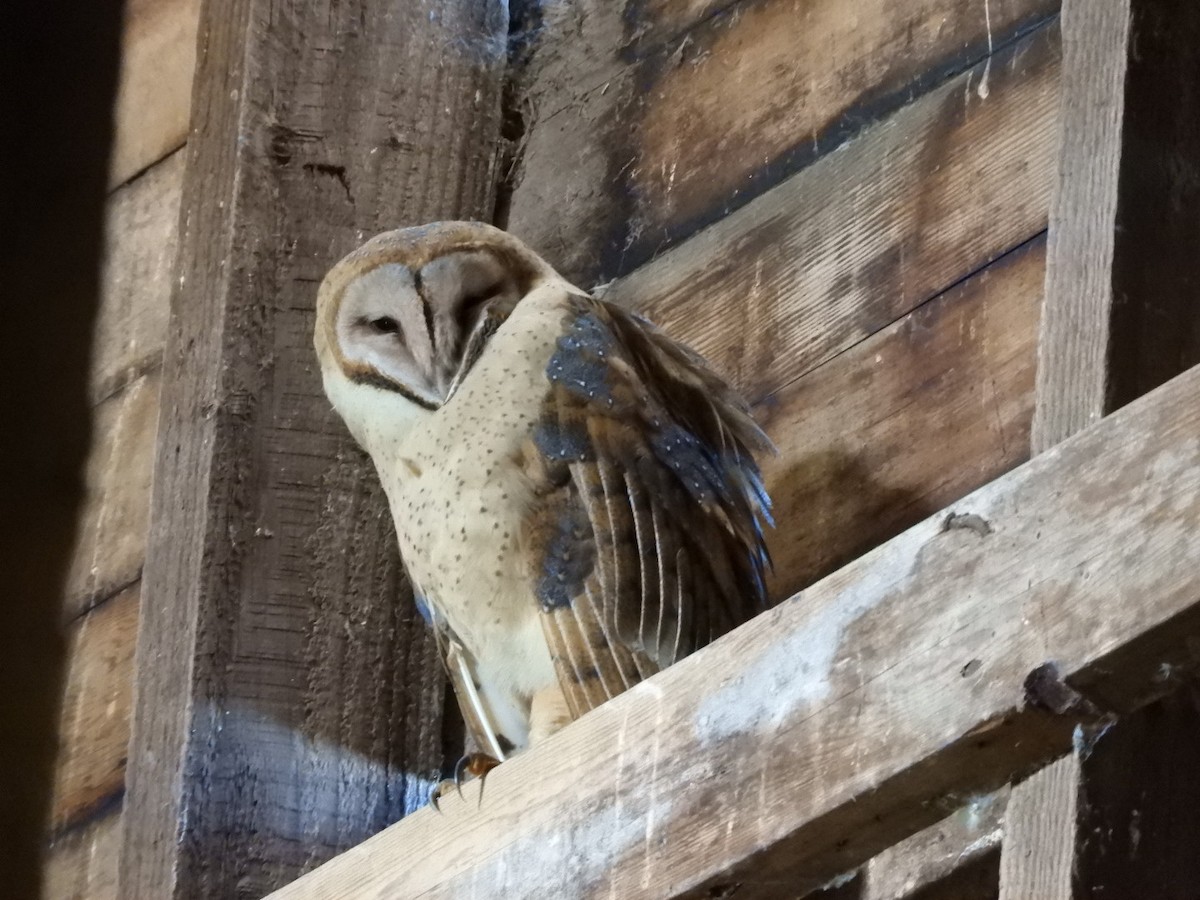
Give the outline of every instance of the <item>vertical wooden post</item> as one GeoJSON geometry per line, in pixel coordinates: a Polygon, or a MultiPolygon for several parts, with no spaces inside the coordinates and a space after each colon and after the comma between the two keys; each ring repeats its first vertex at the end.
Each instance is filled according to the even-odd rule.
{"type": "MultiPolygon", "coordinates": [[[[1033,451],[1040,452],[1200,361],[1200,125],[1200,7],[1186,0],[1063,0],[1062,16],[1064,54],[1059,187],[1052,208],[1044,316],[1040,341],[1033,451]]],[[[1200,780],[1188,774],[1200,749],[1196,710],[1182,693],[1129,717],[1098,737],[1085,752],[1043,771],[1016,788],[1007,821],[1001,876],[1001,897],[1075,898],[1121,896],[1192,897],[1200,890],[1200,867],[1193,865],[1200,838],[1200,780]],[[1050,849],[1029,855],[1034,844],[1050,849]]]]}
{"type": "Polygon", "coordinates": [[[1071,896],[1073,867],[1075,856],[1077,808],[1080,762],[1078,755],[1073,753],[1046,767],[1014,788],[1006,812],[1006,828],[1000,865],[1000,900],[1030,900],[1034,898],[1067,898],[1071,896]]]}
{"type": "Polygon", "coordinates": [[[1124,95],[1131,0],[1064,0],[1062,10],[1063,61],[1060,112],[1058,181],[1051,205],[1045,296],[1038,355],[1036,398],[1031,440],[1036,455],[1099,419],[1107,411],[1108,367],[1114,288],[1112,280],[1123,129],[1124,95]]]}
{"type": "Polygon", "coordinates": [[[129,761],[121,897],[254,897],[263,895],[419,806],[443,763],[443,676],[434,649],[405,595],[389,516],[368,460],[353,444],[323,396],[310,342],[317,284],[333,261],[375,232],[436,218],[492,216],[508,24],[502,0],[209,0],[203,11],[182,211],[178,278],[163,372],[162,409],[138,652],[134,731],[129,761]]]}

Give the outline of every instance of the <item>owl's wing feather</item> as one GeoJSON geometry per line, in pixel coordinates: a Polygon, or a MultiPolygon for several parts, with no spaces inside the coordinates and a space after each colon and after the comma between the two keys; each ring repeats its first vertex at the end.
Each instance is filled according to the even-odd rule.
{"type": "Polygon", "coordinates": [[[410,574],[410,581],[414,587],[417,607],[432,629],[438,650],[462,714],[466,729],[475,745],[495,758],[503,762],[514,743],[501,732],[496,714],[481,691],[473,657],[438,610],[426,600],[410,574]]]}
{"type": "Polygon", "coordinates": [[[738,396],[694,354],[641,319],[613,305],[591,298],[571,297],[561,339],[546,369],[550,387],[525,460],[538,499],[525,524],[525,541],[552,658],[571,711],[576,717],[752,617],[766,605],[764,572],[769,563],[762,527],[770,522],[769,502],[753,454],[772,448],[738,396]]]}

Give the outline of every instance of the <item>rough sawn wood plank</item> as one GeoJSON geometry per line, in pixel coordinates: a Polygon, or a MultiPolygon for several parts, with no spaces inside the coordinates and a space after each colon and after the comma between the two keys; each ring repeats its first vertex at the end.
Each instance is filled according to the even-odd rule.
{"type": "Polygon", "coordinates": [[[1195,636],[1200,630],[1200,566],[1195,565],[1200,488],[1200,368],[1192,371],[936,515],[804,592],[602,707],[490,774],[481,808],[476,787],[438,814],[420,812],[286,889],[275,898],[513,896],[537,897],[694,896],[739,884],[739,896],[766,897],[817,887],[933,821],[939,801],[996,786],[1064,752],[1076,723],[1103,708],[1130,709],[1162,690],[1162,666],[1196,666],[1195,636]]]}
{"type": "Polygon", "coordinates": [[[381,0],[292,4],[261,0],[212,0],[203,7],[193,135],[188,142],[178,268],[163,368],[162,412],[144,580],[121,870],[121,896],[166,898],[261,896],[421,805],[444,764],[444,678],[433,643],[405,591],[390,517],[368,459],[356,447],[322,392],[312,345],[312,314],[318,282],[332,263],[376,231],[442,218],[491,217],[508,19],[499,0],[447,0],[399,5],[381,0]]]}

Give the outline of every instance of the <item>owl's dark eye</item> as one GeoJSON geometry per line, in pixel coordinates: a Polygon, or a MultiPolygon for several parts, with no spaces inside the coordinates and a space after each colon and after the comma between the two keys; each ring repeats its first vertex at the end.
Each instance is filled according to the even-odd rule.
{"type": "Polygon", "coordinates": [[[383,316],[370,321],[370,326],[377,332],[383,334],[394,334],[399,332],[399,323],[394,319],[387,316],[383,316]]]}

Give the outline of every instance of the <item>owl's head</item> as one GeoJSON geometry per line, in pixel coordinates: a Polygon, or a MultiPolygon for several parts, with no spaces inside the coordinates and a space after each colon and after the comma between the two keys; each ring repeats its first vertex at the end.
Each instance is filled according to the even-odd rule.
{"type": "Polygon", "coordinates": [[[380,234],[339,261],[324,279],[318,294],[314,340],[327,394],[361,444],[371,421],[378,419],[381,403],[388,404],[392,424],[416,420],[437,410],[450,398],[493,330],[520,299],[542,280],[557,277],[549,265],[516,238],[487,224],[468,222],[442,222],[380,234]]]}

